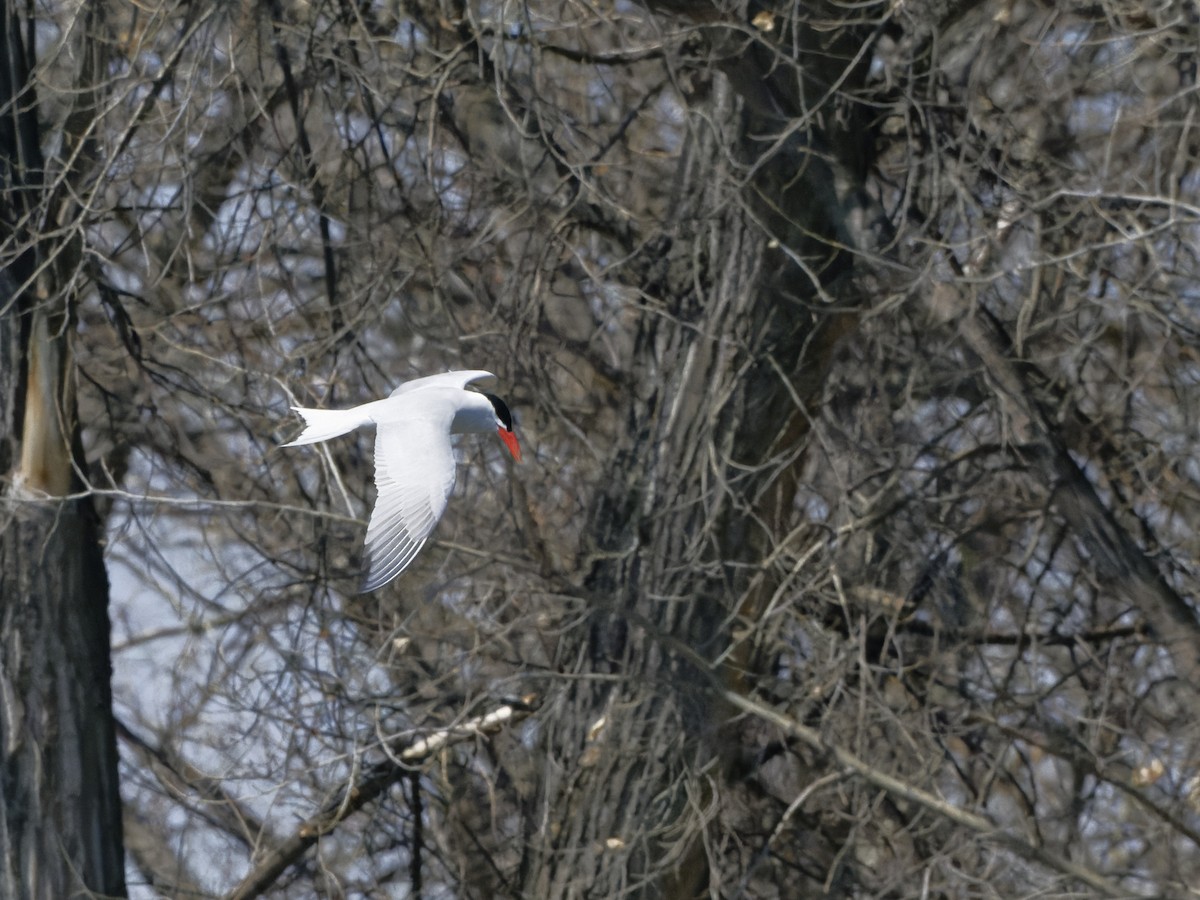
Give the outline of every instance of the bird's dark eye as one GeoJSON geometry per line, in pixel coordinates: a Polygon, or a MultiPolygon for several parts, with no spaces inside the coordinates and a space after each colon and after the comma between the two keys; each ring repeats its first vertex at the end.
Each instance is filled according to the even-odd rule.
{"type": "Polygon", "coordinates": [[[491,403],[498,419],[504,426],[506,430],[512,432],[512,417],[509,409],[503,400],[493,394],[485,393],[483,394],[491,403]]]}

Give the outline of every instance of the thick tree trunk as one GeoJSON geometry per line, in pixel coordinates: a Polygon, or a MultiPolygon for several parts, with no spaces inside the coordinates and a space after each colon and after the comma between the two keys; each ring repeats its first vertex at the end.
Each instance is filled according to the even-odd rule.
{"type": "Polygon", "coordinates": [[[31,501],[9,498],[0,537],[0,808],[0,895],[11,898],[69,897],[85,889],[105,896],[124,895],[123,855],[116,746],[111,711],[107,582],[90,501],[31,501]]]}
{"type": "Polygon", "coordinates": [[[80,462],[70,357],[70,303],[54,280],[55,267],[39,265],[40,239],[35,224],[46,221],[40,210],[44,182],[29,61],[15,7],[7,2],[0,12],[0,45],[4,57],[0,88],[0,193],[0,510],[0,897],[34,899],[83,895],[122,896],[125,892],[117,755],[112,716],[108,588],[94,509],[89,497],[63,498],[81,487],[76,472],[80,462]]]}

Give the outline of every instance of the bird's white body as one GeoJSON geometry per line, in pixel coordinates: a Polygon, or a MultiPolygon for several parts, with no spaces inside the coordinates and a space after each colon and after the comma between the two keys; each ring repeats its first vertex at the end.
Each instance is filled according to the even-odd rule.
{"type": "Polygon", "coordinates": [[[376,426],[375,461],[376,502],[370,518],[365,547],[368,567],[361,591],[375,590],[395,577],[412,561],[444,511],[455,481],[455,461],[450,440],[451,434],[499,432],[516,459],[521,458],[507,408],[497,397],[465,389],[468,383],[495,377],[483,370],[463,370],[415,379],[399,386],[389,397],[344,410],[322,410],[292,407],[305,418],[306,428],[298,438],[282,446],[295,446],[327,440],[366,425],[376,426]]]}

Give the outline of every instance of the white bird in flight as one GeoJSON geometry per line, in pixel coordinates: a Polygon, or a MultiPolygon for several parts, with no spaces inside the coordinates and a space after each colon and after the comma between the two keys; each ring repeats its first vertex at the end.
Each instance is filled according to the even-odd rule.
{"type": "Polygon", "coordinates": [[[390,581],[409,565],[443,514],[455,481],[455,461],[450,441],[451,434],[497,432],[517,462],[522,457],[507,404],[495,395],[466,389],[467,384],[496,376],[481,370],[463,370],[419,378],[400,385],[386,398],[343,410],[325,410],[291,407],[305,419],[306,427],[298,438],[282,446],[295,446],[324,441],[365,425],[376,426],[375,463],[376,502],[370,517],[365,544],[367,570],[360,592],[373,591],[390,581]]]}

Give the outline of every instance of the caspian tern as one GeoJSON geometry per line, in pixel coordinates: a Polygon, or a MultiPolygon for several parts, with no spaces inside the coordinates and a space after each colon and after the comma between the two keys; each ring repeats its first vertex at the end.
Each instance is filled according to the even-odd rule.
{"type": "Polygon", "coordinates": [[[467,384],[496,376],[481,370],[462,370],[420,378],[401,384],[386,398],[343,410],[325,410],[291,407],[305,419],[306,427],[299,437],[283,446],[289,447],[324,441],[365,425],[376,426],[375,461],[376,501],[370,517],[365,544],[367,570],[360,592],[373,591],[390,581],[409,565],[443,514],[455,481],[455,461],[450,440],[451,434],[497,432],[515,459],[520,462],[521,455],[508,406],[495,395],[466,389],[467,384]]]}

